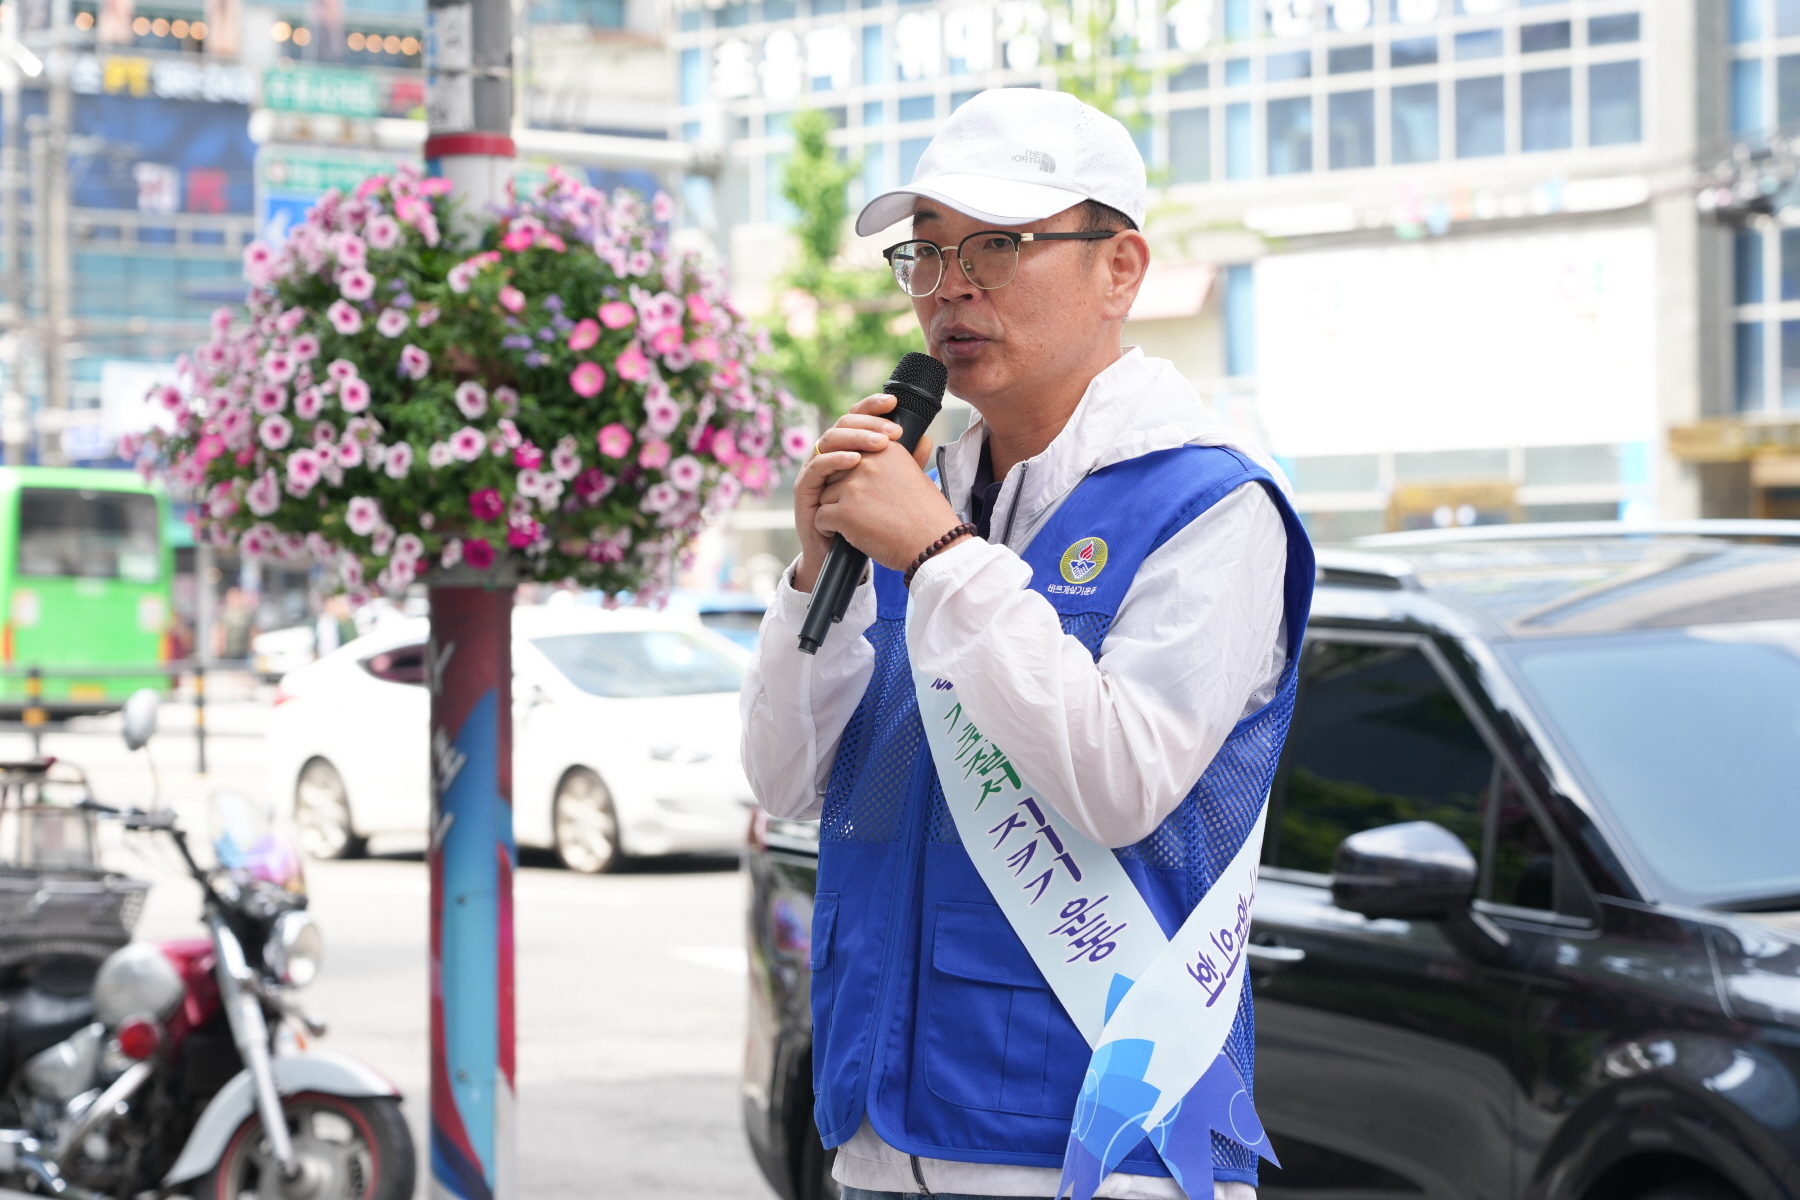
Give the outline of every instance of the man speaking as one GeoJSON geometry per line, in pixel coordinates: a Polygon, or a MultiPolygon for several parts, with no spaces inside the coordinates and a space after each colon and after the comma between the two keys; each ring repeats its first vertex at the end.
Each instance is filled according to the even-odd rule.
{"type": "Polygon", "coordinates": [[[742,695],[744,767],[763,806],[778,817],[822,820],[811,961],[816,1121],[848,1198],[1098,1196],[1166,1200],[1252,1196],[1258,1156],[1273,1157],[1253,1106],[1253,1030],[1244,952],[1267,794],[1288,724],[1313,575],[1312,553],[1272,464],[1220,427],[1171,364],[1122,347],[1122,328],[1147,269],[1145,166],[1123,125],[1064,93],[989,90],[960,107],[928,146],[910,185],[873,198],[857,219],[863,235],[910,218],[908,238],[884,252],[955,392],[980,414],[954,446],[902,448],[891,396],[868,397],[824,434],[794,486],[801,555],[780,586],[742,695]],[[795,648],[815,582],[835,537],[868,554],[873,565],[815,655],[795,648]]]}

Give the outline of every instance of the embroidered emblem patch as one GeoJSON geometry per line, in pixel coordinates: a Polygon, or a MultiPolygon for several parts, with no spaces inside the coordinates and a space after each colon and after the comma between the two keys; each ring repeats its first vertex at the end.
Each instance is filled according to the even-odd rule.
{"type": "Polygon", "coordinates": [[[1060,560],[1060,568],[1063,579],[1072,584],[1090,583],[1105,567],[1108,555],[1106,543],[1098,537],[1090,537],[1079,540],[1066,549],[1060,560]]]}

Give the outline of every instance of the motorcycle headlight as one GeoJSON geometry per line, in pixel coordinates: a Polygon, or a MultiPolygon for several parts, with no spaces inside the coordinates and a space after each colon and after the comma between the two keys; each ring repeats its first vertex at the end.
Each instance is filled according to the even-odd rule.
{"type": "Polygon", "coordinates": [[[322,956],[322,938],[316,922],[305,911],[290,911],[279,917],[275,922],[263,953],[264,965],[277,981],[285,986],[299,988],[307,986],[316,977],[322,956]]]}

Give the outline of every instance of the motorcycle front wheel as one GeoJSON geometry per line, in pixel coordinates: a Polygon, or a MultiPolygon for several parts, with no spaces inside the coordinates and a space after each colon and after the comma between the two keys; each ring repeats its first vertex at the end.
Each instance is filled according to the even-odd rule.
{"type": "Polygon", "coordinates": [[[286,1178],[267,1140],[259,1114],[247,1117],[230,1138],[218,1164],[195,1188],[195,1200],[412,1200],[416,1164],[412,1139],[397,1099],[383,1097],[354,1099],[317,1093],[301,1093],[282,1099],[298,1170],[294,1178],[286,1178]]]}

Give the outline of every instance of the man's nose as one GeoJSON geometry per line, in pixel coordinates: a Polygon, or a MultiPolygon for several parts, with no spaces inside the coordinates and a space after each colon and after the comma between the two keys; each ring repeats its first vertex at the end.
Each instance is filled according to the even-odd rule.
{"type": "Polygon", "coordinates": [[[972,282],[964,271],[960,256],[954,252],[943,253],[944,277],[935,294],[940,301],[948,302],[973,298],[980,290],[972,282]]]}

